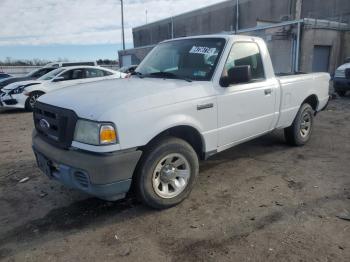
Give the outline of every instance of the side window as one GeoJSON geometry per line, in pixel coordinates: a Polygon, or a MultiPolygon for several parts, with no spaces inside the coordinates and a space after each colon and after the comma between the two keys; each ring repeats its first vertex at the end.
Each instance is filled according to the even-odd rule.
{"type": "Polygon", "coordinates": [[[84,71],[83,69],[72,69],[74,70],[69,70],[59,76],[64,78],[65,79],[61,81],[74,80],[85,78],[84,71]]]}
{"type": "Polygon", "coordinates": [[[104,76],[108,76],[113,75],[113,73],[108,71],[103,70],[102,69],[104,76]]]}
{"type": "Polygon", "coordinates": [[[228,70],[236,66],[242,66],[249,65],[251,69],[252,75],[252,80],[258,80],[265,79],[265,74],[261,56],[260,51],[257,44],[252,42],[253,43],[245,42],[241,42],[239,43],[235,43],[232,48],[228,58],[225,65],[224,72],[227,75],[228,70]]]}
{"type": "Polygon", "coordinates": [[[85,69],[86,74],[86,78],[91,78],[102,77],[104,76],[104,72],[102,70],[91,68],[87,68],[89,69],[85,69]]]}

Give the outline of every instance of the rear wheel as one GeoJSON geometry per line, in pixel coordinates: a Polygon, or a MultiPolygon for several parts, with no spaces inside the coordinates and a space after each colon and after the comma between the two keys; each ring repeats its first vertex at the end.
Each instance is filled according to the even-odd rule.
{"type": "Polygon", "coordinates": [[[168,208],[178,204],[184,200],[190,193],[197,175],[199,167],[197,154],[191,146],[184,140],[172,137],[168,137],[161,139],[153,144],[145,151],[144,156],[136,174],[136,181],[135,186],[139,197],[143,203],[153,208],[160,209],[168,208]]]}
{"type": "Polygon", "coordinates": [[[288,144],[296,146],[300,146],[304,145],[310,140],[313,128],[314,112],[313,108],[308,104],[306,103],[301,106],[301,107],[298,112],[297,115],[294,120],[292,125],[289,127],[284,129],[284,132],[286,140],[288,144]]]}
{"type": "Polygon", "coordinates": [[[32,110],[33,112],[34,106],[38,98],[44,94],[46,93],[39,91],[35,91],[31,93],[27,99],[25,104],[25,108],[26,110],[31,112],[32,110]]]}

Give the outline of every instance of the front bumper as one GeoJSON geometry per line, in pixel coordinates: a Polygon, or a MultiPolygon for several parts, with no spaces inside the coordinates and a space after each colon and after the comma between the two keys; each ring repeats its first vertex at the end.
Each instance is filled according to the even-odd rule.
{"type": "Polygon", "coordinates": [[[130,188],[133,174],[136,166],[141,156],[142,152],[136,149],[105,154],[96,154],[84,151],[71,149],[69,150],[60,149],[46,142],[34,130],[33,137],[33,150],[36,157],[38,166],[49,178],[57,180],[69,187],[80,190],[105,200],[117,200],[125,197],[130,188]]]}
{"type": "Polygon", "coordinates": [[[0,92],[0,106],[3,107],[23,108],[24,108],[25,101],[26,98],[22,98],[21,95],[22,94],[14,95],[10,95],[4,92],[0,92]],[[24,101],[22,101],[23,99],[24,101]]]}
{"type": "Polygon", "coordinates": [[[335,91],[349,91],[350,89],[350,79],[342,78],[334,78],[334,87],[335,91]]]}

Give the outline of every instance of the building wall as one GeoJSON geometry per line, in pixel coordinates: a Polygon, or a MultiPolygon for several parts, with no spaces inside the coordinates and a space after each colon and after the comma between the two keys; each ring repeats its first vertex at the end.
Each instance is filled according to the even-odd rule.
{"type": "MultiPolygon", "coordinates": [[[[226,31],[233,31],[236,27],[236,0],[230,0],[190,12],[138,27],[133,28],[134,46],[137,47],[156,44],[161,41],[175,37],[190,36],[197,35],[218,33],[226,31]]],[[[292,20],[296,18],[297,3],[301,4],[301,10],[300,12],[301,18],[314,18],[331,20],[343,22],[350,22],[350,0],[248,0],[239,0],[239,29],[254,27],[257,25],[257,20],[263,20],[276,22],[281,21],[282,18],[292,20]]]]}
{"type": "Polygon", "coordinates": [[[144,58],[153,48],[155,46],[148,46],[146,47],[142,47],[133,49],[123,50],[118,51],[119,61],[121,67],[125,66],[129,66],[129,64],[123,64],[123,59],[121,59],[125,56],[131,56],[131,61],[130,65],[138,65],[144,58]]]}
{"type": "MultiPolygon", "coordinates": [[[[236,26],[236,0],[230,0],[177,16],[134,28],[133,30],[134,46],[137,47],[155,44],[164,40],[172,38],[172,31],[174,38],[178,37],[198,35],[209,34],[231,31],[235,30],[236,26]],[[173,23],[173,31],[172,28],[172,21],[173,23]]],[[[291,15],[295,0],[239,0],[240,5],[239,28],[256,27],[257,20],[280,21],[283,16],[291,15]]]]}
{"type": "MultiPolygon", "coordinates": [[[[133,58],[135,62],[139,63],[150,49],[146,48],[139,48],[143,46],[154,45],[166,39],[188,36],[218,33],[234,31],[236,26],[236,0],[230,0],[190,12],[138,27],[133,29],[134,43],[135,51],[131,50],[124,52],[127,56],[133,54],[133,58]]],[[[257,22],[276,22],[287,19],[291,20],[299,18],[306,18],[308,17],[343,22],[350,22],[350,0],[239,0],[239,28],[241,29],[257,27],[257,22]]],[[[305,28],[302,36],[300,64],[300,71],[311,72],[312,69],[314,46],[331,46],[331,50],[329,68],[329,72],[333,72],[336,67],[341,64],[345,57],[350,57],[350,38],[349,33],[323,28],[305,28]]],[[[266,40],[276,72],[291,72],[295,63],[294,58],[296,43],[296,28],[291,26],[291,28],[283,28],[284,32],[280,32],[272,30],[255,31],[247,34],[259,36],[266,40]]],[[[119,56],[123,55],[122,51],[119,56]]]]}
{"type": "Polygon", "coordinates": [[[337,66],[342,63],[341,52],[342,37],[345,32],[335,30],[327,29],[319,29],[305,28],[302,33],[301,52],[300,63],[300,67],[301,71],[306,72],[312,72],[313,70],[314,50],[315,46],[331,46],[331,51],[329,61],[329,72],[334,72],[337,66]]]}
{"type": "Polygon", "coordinates": [[[342,64],[346,58],[350,57],[350,31],[346,31],[348,32],[344,32],[342,36],[341,52],[341,56],[340,63],[338,65],[338,66],[342,64]]]}
{"type": "Polygon", "coordinates": [[[350,23],[350,0],[302,0],[302,17],[315,18],[350,23]]]}

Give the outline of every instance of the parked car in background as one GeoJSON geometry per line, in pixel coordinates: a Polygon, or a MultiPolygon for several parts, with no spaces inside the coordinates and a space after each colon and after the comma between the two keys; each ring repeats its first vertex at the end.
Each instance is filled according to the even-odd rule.
{"type": "Polygon", "coordinates": [[[340,96],[345,96],[348,90],[349,92],[350,90],[350,62],[342,65],[336,69],[333,81],[335,81],[333,83],[335,92],[340,96]]]}
{"type": "Polygon", "coordinates": [[[0,80],[0,90],[6,86],[12,83],[29,80],[33,80],[37,79],[55,69],[57,69],[54,67],[44,67],[33,71],[26,75],[21,77],[11,77],[0,80]]]}
{"type": "Polygon", "coordinates": [[[133,65],[129,66],[126,66],[119,69],[118,71],[123,73],[130,74],[128,73],[133,73],[137,67],[139,65],[133,65]]]}
{"type": "Polygon", "coordinates": [[[39,168],[49,177],[69,186],[107,200],[116,200],[124,197],[132,185],[139,198],[146,204],[157,209],[168,208],[182,202],[190,193],[199,171],[199,159],[205,159],[219,152],[277,129],[284,129],[286,141],[293,146],[306,145],[315,129],[314,116],[328,105],[330,74],[320,73],[276,77],[266,44],[262,39],[250,36],[226,35],[210,35],[169,40],[161,43],[152,50],[137,68],[132,77],[120,84],[114,80],[86,84],[45,95],[39,99],[35,107],[34,116],[33,148],[39,168]],[[66,120],[58,123],[57,118],[66,120]]]}
{"type": "Polygon", "coordinates": [[[64,67],[58,68],[52,71],[36,80],[32,80],[13,83],[2,89],[0,95],[0,106],[12,108],[24,108],[30,112],[33,108],[37,98],[47,93],[78,84],[103,80],[108,79],[122,78],[126,77],[126,74],[100,67],[84,66],[76,66],[74,67],[64,67]]]}
{"type": "Polygon", "coordinates": [[[48,64],[44,66],[44,68],[47,67],[51,68],[52,67],[57,68],[61,67],[76,66],[98,66],[97,62],[95,61],[88,61],[86,62],[54,62],[48,63],[48,64]]]}
{"type": "Polygon", "coordinates": [[[11,75],[5,73],[1,73],[0,71],[0,79],[3,79],[11,77],[11,75]]]}
{"type": "Polygon", "coordinates": [[[58,67],[78,66],[78,65],[97,66],[97,62],[52,62],[54,63],[49,63],[43,67],[39,69],[35,70],[31,72],[25,76],[21,77],[12,77],[1,80],[0,81],[0,90],[7,85],[16,82],[30,80],[35,80],[55,69],[60,68],[58,67]]]}

